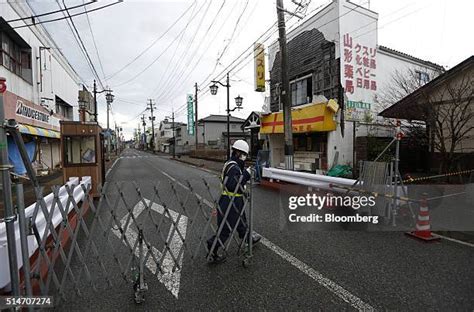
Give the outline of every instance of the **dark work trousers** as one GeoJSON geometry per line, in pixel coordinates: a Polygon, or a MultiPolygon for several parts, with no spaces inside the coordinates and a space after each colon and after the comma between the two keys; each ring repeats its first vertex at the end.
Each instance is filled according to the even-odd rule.
{"type": "MultiPolygon", "coordinates": [[[[221,195],[219,202],[219,207],[221,211],[217,211],[217,231],[219,231],[222,223],[223,223],[221,232],[219,236],[220,242],[217,240],[214,250],[215,253],[221,245],[225,245],[225,243],[233,231],[238,221],[237,232],[240,238],[243,239],[247,231],[247,222],[245,212],[241,213],[244,206],[244,197],[235,197],[233,202],[231,206],[229,206],[232,197],[225,195],[221,195]],[[228,208],[231,210],[227,213],[228,208]],[[223,218],[226,217],[226,220],[223,218]]],[[[213,235],[208,241],[208,248],[212,247],[212,245],[217,235],[213,235]]]]}

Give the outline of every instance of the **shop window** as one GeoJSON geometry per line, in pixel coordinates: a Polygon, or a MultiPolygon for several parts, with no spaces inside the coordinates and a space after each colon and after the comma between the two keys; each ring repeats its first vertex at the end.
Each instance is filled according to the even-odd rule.
{"type": "Polygon", "coordinates": [[[312,102],[312,77],[308,77],[291,83],[290,86],[291,105],[294,106],[307,104],[312,102]]]}
{"type": "Polygon", "coordinates": [[[307,151],[318,152],[324,154],[327,152],[327,133],[312,133],[310,134],[295,134],[293,139],[294,151],[307,151]]]}
{"type": "Polygon", "coordinates": [[[91,164],[96,163],[96,140],[95,136],[68,136],[64,138],[64,159],[66,165],[83,164],[91,164]]]}

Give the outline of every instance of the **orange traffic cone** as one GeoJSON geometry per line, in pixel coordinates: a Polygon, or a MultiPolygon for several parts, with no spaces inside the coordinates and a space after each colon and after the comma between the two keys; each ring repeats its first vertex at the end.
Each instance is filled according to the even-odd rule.
{"type": "Polygon", "coordinates": [[[422,197],[420,200],[420,208],[417,220],[416,227],[415,231],[405,233],[406,234],[419,239],[426,241],[433,241],[441,239],[437,236],[433,236],[430,227],[430,221],[428,203],[427,198],[427,194],[423,193],[422,197]]]}

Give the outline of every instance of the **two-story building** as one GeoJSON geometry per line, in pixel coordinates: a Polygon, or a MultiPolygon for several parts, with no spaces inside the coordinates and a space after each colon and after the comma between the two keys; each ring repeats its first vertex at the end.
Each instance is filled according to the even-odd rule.
{"type": "MultiPolygon", "coordinates": [[[[336,163],[353,165],[358,159],[355,152],[356,138],[368,135],[368,128],[363,124],[376,124],[381,121],[377,115],[383,108],[377,98],[383,90],[390,87],[391,79],[395,73],[402,74],[411,68],[420,73],[420,79],[430,80],[438,72],[443,70],[442,66],[378,45],[378,14],[366,8],[345,0],[334,0],[287,34],[288,60],[288,73],[290,81],[290,99],[294,114],[293,123],[295,158],[295,170],[299,167],[298,161],[312,163],[311,169],[327,170],[336,163]],[[328,99],[334,99],[340,106],[336,114],[327,108],[328,99]]],[[[284,146],[283,123],[281,114],[280,87],[281,82],[279,42],[275,41],[269,48],[270,90],[270,111],[262,116],[262,126],[260,134],[266,137],[271,151],[271,165],[277,167],[284,166],[284,146]]],[[[377,136],[390,136],[392,131],[385,127],[377,130],[377,136]]],[[[309,170],[307,166],[301,166],[301,170],[309,170]]]]}
{"type": "MultiPolygon", "coordinates": [[[[26,144],[28,151],[33,157],[35,167],[49,171],[60,166],[60,147],[59,120],[78,120],[78,91],[82,88],[79,77],[46,30],[41,24],[31,25],[31,19],[21,19],[35,15],[26,1],[9,1],[0,6],[0,76],[6,78],[7,90],[4,96],[4,107],[6,119],[15,119],[19,125],[19,129],[26,144]]],[[[18,150],[12,139],[8,138],[9,160],[14,164],[16,173],[23,175],[25,171],[18,157],[18,150]]]]}
{"type": "MultiPolygon", "coordinates": [[[[204,143],[206,148],[219,149],[223,150],[226,148],[227,136],[227,115],[210,115],[206,117],[198,120],[198,144],[204,143]]],[[[231,145],[235,141],[239,139],[247,140],[250,135],[242,130],[242,126],[246,119],[230,116],[229,122],[230,126],[230,131],[229,135],[231,145]]]]}

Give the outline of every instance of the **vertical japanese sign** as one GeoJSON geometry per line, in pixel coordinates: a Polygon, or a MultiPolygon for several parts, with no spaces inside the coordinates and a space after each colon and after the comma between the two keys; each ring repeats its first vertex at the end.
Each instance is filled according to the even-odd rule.
{"type": "Polygon", "coordinates": [[[260,92],[265,92],[265,62],[264,45],[260,43],[255,43],[254,46],[254,61],[255,83],[255,91],[260,92]]]}
{"type": "Polygon", "coordinates": [[[188,118],[187,126],[187,130],[189,135],[194,135],[194,99],[192,94],[187,94],[187,120],[188,118]]]}
{"type": "Polygon", "coordinates": [[[377,80],[376,73],[377,63],[376,56],[377,52],[375,42],[372,47],[367,43],[360,42],[349,33],[343,34],[343,49],[342,60],[343,66],[342,70],[343,84],[348,100],[345,106],[346,120],[363,120],[373,110],[373,95],[377,90],[377,80]]]}

